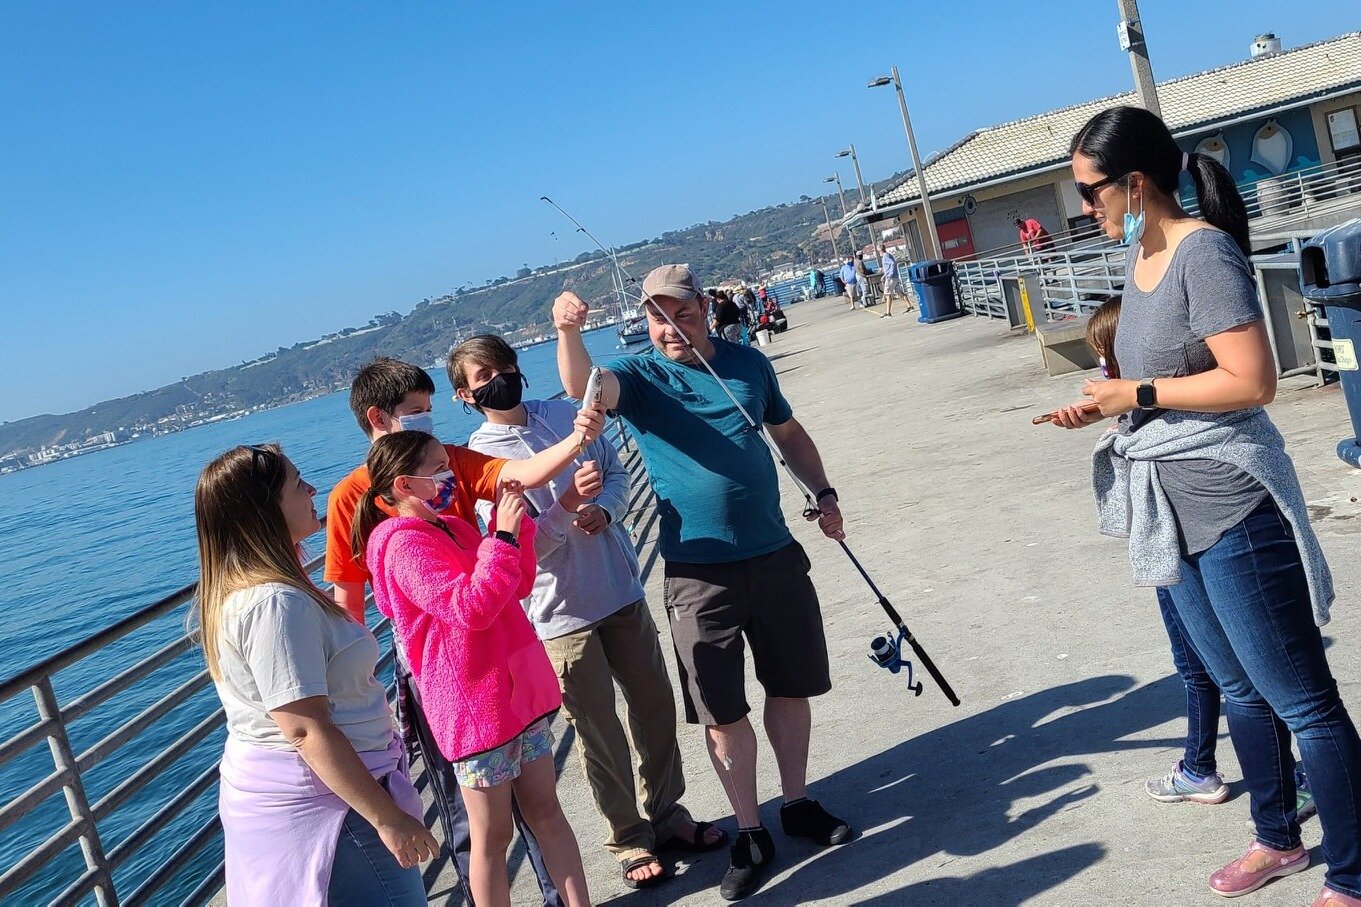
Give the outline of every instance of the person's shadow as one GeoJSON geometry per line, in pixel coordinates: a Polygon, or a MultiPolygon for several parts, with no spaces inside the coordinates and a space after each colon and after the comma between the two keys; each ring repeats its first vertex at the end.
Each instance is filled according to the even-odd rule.
{"type": "MultiPolygon", "coordinates": [[[[1184,738],[1126,739],[1182,715],[1181,679],[1174,674],[1140,688],[1126,675],[1108,675],[1069,683],[1021,697],[908,740],[815,782],[810,792],[863,832],[855,841],[829,850],[787,838],[779,830],[779,800],[763,804],[762,819],[776,837],[778,867],[801,863],[791,876],[770,882],[750,901],[785,904],[824,900],[863,904],[1011,904],[1042,893],[1099,862],[1107,851],[1099,842],[1084,842],[962,878],[945,875],[885,892],[881,880],[922,860],[981,855],[1014,839],[1061,811],[1077,807],[1098,790],[1100,781],[1084,763],[1049,764],[1088,754],[1179,746],[1184,738]],[[1015,803],[1048,795],[1047,802],[1013,815],[1015,803]]],[[[670,883],[614,900],[632,905],[665,904],[718,885],[727,863],[722,853],[687,866],[670,883]]],[[[814,746],[835,746],[835,741],[815,739],[814,746]]]]}

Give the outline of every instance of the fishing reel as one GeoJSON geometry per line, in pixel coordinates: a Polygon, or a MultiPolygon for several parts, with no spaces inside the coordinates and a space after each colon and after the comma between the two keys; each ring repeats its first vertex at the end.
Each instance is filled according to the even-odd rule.
{"type": "Polygon", "coordinates": [[[905,669],[907,685],[916,697],[923,694],[923,685],[921,681],[914,681],[914,671],[912,663],[902,657],[902,649],[905,639],[905,632],[900,629],[895,637],[877,636],[870,643],[871,652],[868,656],[873,663],[895,675],[905,669]]]}

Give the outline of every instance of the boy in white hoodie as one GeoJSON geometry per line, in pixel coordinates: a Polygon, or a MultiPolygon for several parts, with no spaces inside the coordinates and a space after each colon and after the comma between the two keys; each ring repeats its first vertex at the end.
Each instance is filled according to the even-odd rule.
{"type": "MultiPolygon", "coordinates": [[[[680,803],[685,787],[677,741],[674,694],[665,667],[656,626],[648,610],[633,544],[622,522],[628,508],[629,478],[612,444],[602,438],[590,443],[580,460],[539,489],[527,490],[525,496],[536,511],[539,574],[525,608],[559,675],[567,718],[577,732],[585,775],[597,805],[611,831],[604,845],[620,863],[623,880],[630,887],[646,887],[668,877],[656,854],[668,846],[693,851],[717,850],[727,843],[727,834],[705,822],[696,823],[680,803]],[[625,696],[630,734],[626,735],[615,708],[615,684],[625,696]],[[629,736],[638,750],[638,775],[636,785],[629,736]],[[636,787],[644,794],[640,813],[636,787]]],[[[499,337],[485,334],[460,343],[447,358],[448,375],[459,399],[488,417],[468,441],[471,449],[505,459],[525,459],[570,435],[577,408],[570,400],[521,400],[525,382],[514,350],[499,337]]]]}

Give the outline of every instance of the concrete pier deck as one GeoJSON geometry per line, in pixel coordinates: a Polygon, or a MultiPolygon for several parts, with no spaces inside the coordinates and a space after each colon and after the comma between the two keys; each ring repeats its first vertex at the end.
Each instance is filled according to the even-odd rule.
{"type": "MultiPolygon", "coordinates": [[[[817,442],[848,519],[849,543],[963,698],[954,709],[928,679],[921,698],[867,660],[868,640],[889,628],[882,612],[841,551],[798,517],[801,502],[785,483],[786,516],[811,556],[826,623],[835,689],[815,702],[811,794],[854,823],[860,835],[849,845],[825,851],[780,834],[778,773],[763,736],[760,756],[763,815],[779,847],[778,870],[752,904],[1076,905],[1219,904],[1205,880],[1249,843],[1247,798],[1227,734],[1221,724],[1220,766],[1235,794],[1220,806],[1155,804],[1142,791],[1145,778],[1171,769],[1185,733],[1185,701],[1151,591],[1132,587],[1125,545],[1095,531],[1088,462],[1099,428],[1076,433],[1030,424],[1030,416],[1076,398],[1082,376],[1046,377],[1034,337],[1009,334],[1003,324],[970,318],[923,326],[911,314],[882,319],[825,298],[789,308],[791,330],[766,348],[798,417],[817,442]]],[[[1361,621],[1354,599],[1361,577],[1361,475],[1335,458],[1334,445],[1349,429],[1341,392],[1285,380],[1271,411],[1294,457],[1340,592],[1329,636],[1331,664],[1354,715],[1361,711],[1361,621]]],[[[573,753],[567,754],[558,792],[582,844],[593,901],[637,905],[721,903],[716,888],[728,861],[725,850],[679,861],[673,881],[643,892],[624,888],[616,864],[597,845],[604,833],[573,753]]],[[[701,729],[680,728],[692,813],[733,830],[731,813],[704,749],[701,729]]],[[[1303,832],[1317,865],[1241,900],[1248,905],[1308,905],[1322,884],[1319,823],[1311,818],[1303,832]]],[[[650,603],[663,627],[659,564],[645,547],[650,603]]],[[[514,854],[516,904],[536,903],[531,874],[514,854]]],[[[444,878],[432,886],[432,902],[444,903],[453,894],[444,878]]],[[[760,688],[749,677],[749,697],[759,718],[760,688]]]]}

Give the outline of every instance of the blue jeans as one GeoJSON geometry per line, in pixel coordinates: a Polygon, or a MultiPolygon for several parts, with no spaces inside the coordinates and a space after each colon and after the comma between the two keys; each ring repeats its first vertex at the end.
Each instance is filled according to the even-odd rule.
{"type": "Polygon", "coordinates": [[[1231,737],[1249,789],[1257,839],[1270,848],[1290,849],[1301,843],[1295,805],[1294,761],[1289,743],[1292,732],[1298,741],[1324,833],[1322,848],[1328,867],[1325,879],[1335,890],[1361,897],[1361,739],[1343,704],[1326,658],[1321,635],[1314,622],[1307,583],[1292,530],[1270,498],[1205,552],[1182,558],[1181,583],[1169,589],[1185,630],[1210,673],[1225,694],[1231,737]]]}
{"type": "Polygon", "coordinates": [[[328,892],[328,903],[334,907],[369,907],[373,905],[391,905],[395,907],[425,907],[428,899],[419,867],[403,869],[381,840],[375,828],[352,808],[346,815],[337,843],[328,892]]]}
{"type": "Polygon", "coordinates": [[[1167,589],[1161,587],[1156,590],[1161,615],[1169,638],[1174,665],[1185,686],[1187,703],[1187,733],[1182,765],[1184,769],[1199,777],[1207,777],[1214,774],[1217,769],[1215,757],[1220,714],[1221,692],[1210,676],[1191,644],[1167,589]]]}

